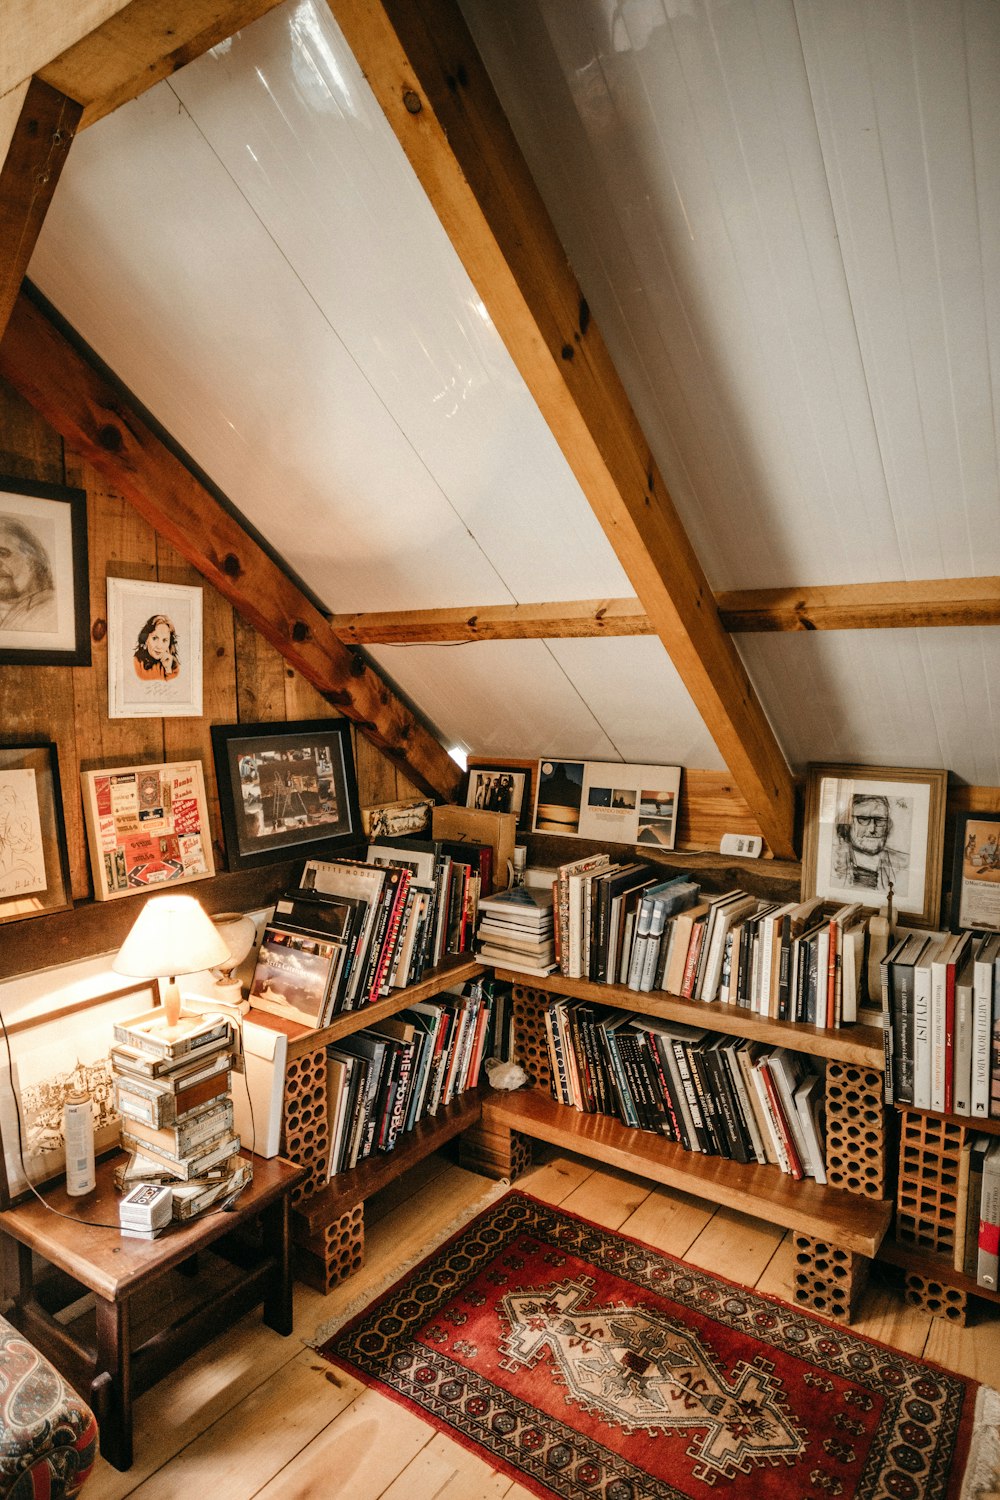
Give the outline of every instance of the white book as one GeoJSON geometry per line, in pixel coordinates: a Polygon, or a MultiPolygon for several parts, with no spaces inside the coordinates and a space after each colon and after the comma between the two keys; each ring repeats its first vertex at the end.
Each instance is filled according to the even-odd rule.
{"type": "Polygon", "coordinates": [[[933,1052],[931,1026],[932,963],[948,939],[940,936],[920,957],[914,968],[914,1022],[913,1061],[914,1065],[913,1106],[920,1109],[932,1109],[932,1058],[933,1052]]]}
{"type": "Polygon", "coordinates": [[[769,1061],[769,1067],[772,1079],[779,1094],[786,1119],[805,1175],[815,1177],[815,1167],[809,1143],[804,1135],[795,1102],[795,1093],[803,1079],[803,1064],[799,1056],[780,1047],[773,1052],[769,1061]]]}
{"type": "Polygon", "coordinates": [[[710,1002],[717,998],[721,976],[726,937],[733,925],[754,910],[757,899],[741,891],[733,891],[714,908],[711,916],[712,930],[707,936],[709,948],[698,991],[697,998],[710,1002]]]}
{"type": "Polygon", "coordinates": [[[977,946],[974,964],[973,993],[973,1022],[971,1080],[971,1115],[976,1118],[988,1118],[990,1110],[990,1065],[992,1010],[997,956],[1000,952],[1000,934],[988,934],[977,946]]]}
{"type": "Polygon", "coordinates": [[[947,980],[948,963],[965,938],[965,933],[947,939],[932,960],[931,971],[931,1046],[932,1066],[931,1089],[931,1109],[942,1113],[945,1108],[946,1090],[947,980]]]}
{"type": "Polygon", "coordinates": [[[799,903],[786,903],[767,913],[761,920],[759,931],[759,963],[758,1004],[755,1008],[765,1017],[777,1017],[776,1005],[778,976],[776,966],[777,951],[776,932],[784,915],[793,911],[799,903]]]}
{"type": "Polygon", "coordinates": [[[820,1122],[824,1084],[822,1079],[816,1074],[810,1074],[795,1088],[794,1103],[807,1152],[808,1166],[803,1162],[804,1168],[821,1184],[828,1182],[825,1167],[825,1148],[820,1122]]]}

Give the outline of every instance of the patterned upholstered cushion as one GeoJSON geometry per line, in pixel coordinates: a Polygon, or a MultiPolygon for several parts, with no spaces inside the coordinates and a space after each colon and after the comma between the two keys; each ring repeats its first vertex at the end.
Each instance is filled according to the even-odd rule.
{"type": "Polygon", "coordinates": [[[5,1500],[58,1500],[77,1495],[91,1471],[97,1455],[97,1427],[92,1412],[49,1363],[16,1329],[0,1316],[0,1496],[5,1500]]]}

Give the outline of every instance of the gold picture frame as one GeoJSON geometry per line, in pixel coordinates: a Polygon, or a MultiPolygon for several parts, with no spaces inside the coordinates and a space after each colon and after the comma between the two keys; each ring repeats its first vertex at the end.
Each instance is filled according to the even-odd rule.
{"type": "Polygon", "coordinates": [[[937,927],[940,915],[948,771],[848,764],[811,764],[807,769],[801,896],[860,903],[875,910],[886,904],[891,884],[894,913],[911,926],[937,927]]]}

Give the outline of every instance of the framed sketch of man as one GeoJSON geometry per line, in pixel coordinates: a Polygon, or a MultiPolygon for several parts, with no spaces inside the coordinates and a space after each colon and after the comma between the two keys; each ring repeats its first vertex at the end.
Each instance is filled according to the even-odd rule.
{"type": "Polygon", "coordinates": [[[84,491],[20,480],[0,479],[0,664],[87,665],[91,664],[86,504],[84,491]]]}
{"type": "Polygon", "coordinates": [[[202,588],[109,577],[107,581],[108,613],[108,718],[155,717],[200,717],[202,710],[202,588]]]}
{"type": "Polygon", "coordinates": [[[883,767],[816,765],[808,767],[802,875],[803,900],[815,896],[878,908],[885,904],[891,885],[895,912],[913,919],[915,925],[936,927],[940,911],[947,771],[883,767]]]}

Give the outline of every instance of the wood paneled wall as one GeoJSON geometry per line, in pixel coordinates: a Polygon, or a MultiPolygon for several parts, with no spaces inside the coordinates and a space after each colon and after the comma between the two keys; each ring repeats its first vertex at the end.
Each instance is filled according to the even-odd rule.
{"type": "MultiPolygon", "coordinates": [[[[210,731],[212,723],[275,721],[339,717],[325,699],[240,617],[224,599],[83,462],[64,450],[62,440],[11,387],[0,381],[0,476],[69,485],[87,492],[92,663],[89,668],[7,666],[0,668],[0,735],[6,740],[51,739],[57,744],[73,897],[79,901],[93,894],[79,786],[79,770],[138,762],[200,759],[204,765],[217,868],[225,867],[210,731]],[[106,576],[130,577],[203,587],[203,717],[109,720],[107,712],[106,576]]],[[[360,800],[363,805],[419,795],[416,789],[377,749],[352,730],[360,800]]]]}

